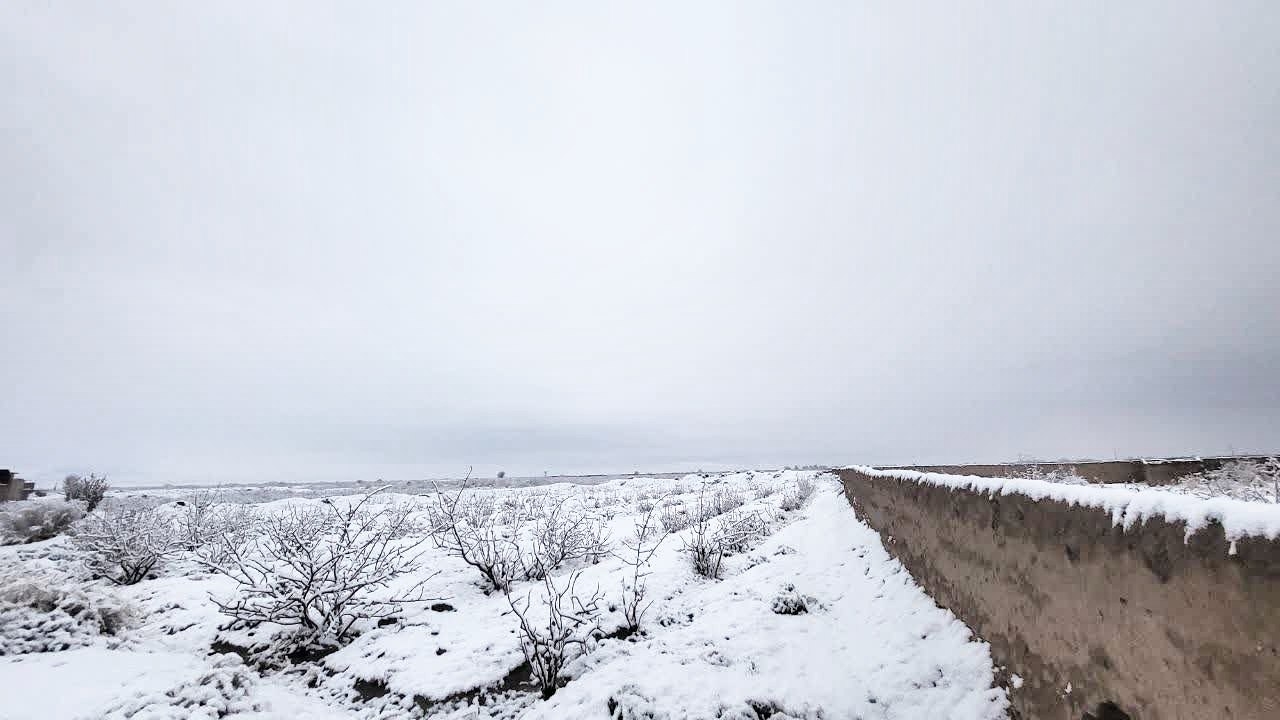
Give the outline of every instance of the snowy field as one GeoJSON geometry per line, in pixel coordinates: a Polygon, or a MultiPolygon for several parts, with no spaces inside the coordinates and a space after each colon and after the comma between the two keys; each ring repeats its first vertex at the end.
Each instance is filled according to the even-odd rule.
{"type": "Polygon", "coordinates": [[[598,484],[362,494],[244,504],[204,493],[158,498],[116,498],[75,526],[77,535],[0,549],[0,719],[17,720],[208,718],[755,718],[980,719],[1005,717],[1008,700],[997,686],[988,647],[921,591],[868,527],[857,521],[832,475],[788,471],[674,478],[623,478],[598,484]],[[145,566],[150,549],[159,559],[136,584],[112,584],[140,560],[145,566]]]}

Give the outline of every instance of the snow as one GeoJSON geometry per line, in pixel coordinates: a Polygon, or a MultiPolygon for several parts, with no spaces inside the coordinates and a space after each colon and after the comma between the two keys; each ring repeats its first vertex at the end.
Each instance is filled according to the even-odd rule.
{"type": "Polygon", "coordinates": [[[1187,539],[1213,522],[1221,523],[1229,541],[1251,536],[1280,539],[1280,505],[1252,502],[1223,497],[1205,499],[1155,488],[1098,484],[1076,485],[1021,478],[997,478],[926,473],[904,470],[883,470],[862,466],[848,467],[873,477],[891,478],[994,495],[1022,495],[1035,500],[1050,499],[1081,506],[1103,509],[1110,514],[1113,522],[1127,530],[1151,518],[1185,522],[1187,539]]]}
{"type": "Polygon", "coordinates": [[[852,517],[846,501],[829,485],[813,497],[806,518],[784,527],[752,554],[750,566],[720,582],[699,581],[680,567],[663,568],[672,600],[664,609],[668,616],[693,619],[654,631],[641,643],[614,643],[585,658],[584,682],[575,681],[527,714],[528,719],[601,716],[611,697],[637,714],[649,711],[656,718],[753,717],[752,706],[768,706],[793,717],[962,718],[1002,718],[1006,701],[1002,691],[992,688],[993,676],[987,645],[973,640],[967,627],[932,602],[885,551],[876,533],[852,517]],[[820,609],[800,615],[774,614],[771,600],[787,584],[816,599],[820,609]]]}
{"type": "Polygon", "coordinates": [[[75,720],[101,717],[106,708],[119,700],[195,679],[203,663],[198,656],[169,652],[148,653],[89,647],[54,653],[40,653],[0,658],[0,674],[5,688],[21,688],[21,692],[6,692],[0,716],[8,720],[75,720]]]}
{"type": "MultiPolygon", "coordinates": [[[[62,572],[104,604],[129,608],[130,623],[111,638],[86,632],[76,638],[88,647],[0,657],[0,687],[24,688],[0,705],[0,720],[108,718],[361,718],[541,718],[620,717],[679,718],[756,718],[760,710],[778,718],[991,719],[1005,717],[1008,699],[996,683],[989,648],[947,611],[937,607],[884,548],[877,534],[857,519],[831,476],[820,476],[816,492],[795,511],[782,511],[797,483],[817,473],[788,471],[668,478],[627,477],[593,485],[477,489],[502,503],[532,496],[572,496],[607,522],[615,544],[630,532],[639,507],[653,501],[693,507],[703,483],[742,494],[742,512],[758,512],[769,521],[770,535],[726,559],[721,581],[696,576],[682,545],[692,530],[683,530],[664,540],[651,562],[647,596],[653,600],[640,633],[625,639],[605,636],[567,666],[568,682],[546,701],[526,687],[502,683],[524,664],[511,609],[502,593],[484,590],[474,568],[430,545],[422,556],[419,577],[406,577],[406,585],[429,577],[425,589],[448,605],[408,604],[394,624],[364,627],[348,645],[322,658],[270,670],[244,665],[237,656],[210,651],[220,642],[246,647],[266,643],[282,627],[229,628],[211,599],[235,592],[231,579],[206,572],[183,556],[158,568],[159,576],[125,588],[86,579],[73,550],[61,539],[0,550],[0,566],[62,572]]],[[[600,627],[609,634],[624,625],[618,601],[627,565],[609,556],[596,564],[581,561],[554,573],[559,580],[580,571],[578,587],[588,594],[598,586],[607,601],[600,627]]],[[[296,496],[257,506],[272,511],[320,500],[296,496]]],[[[542,584],[519,581],[514,592],[538,599],[542,584]]],[[[427,497],[396,494],[384,500],[426,507],[427,497]]]]}

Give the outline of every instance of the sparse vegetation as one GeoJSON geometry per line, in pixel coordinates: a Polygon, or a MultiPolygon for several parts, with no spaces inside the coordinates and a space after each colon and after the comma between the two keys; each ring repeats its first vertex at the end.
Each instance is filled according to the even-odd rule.
{"type": "Polygon", "coordinates": [[[1200,498],[1226,497],[1257,502],[1280,503],[1280,458],[1273,457],[1260,460],[1241,460],[1224,463],[1220,468],[1185,477],[1169,488],[1188,493],[1200,498]]]}
{"type": "Polygon", "coordinates": [[[544,501],[532,528],[531,546],[527,552],[523,552],[517,547],[516,552],[521,564],[524,578],[537,581],[570,560],[586,559],[594,563],[608,551],[608,538],[607,531],[603,524],[587,514],[567,497],[544,501]]]}
{"type": "Polygon", "coordinates": [[[651,501],[646,509],[633,522],[634,528],[633,535],[621,542],[625,551],[615,555],[629,568],[630,577],[623,577],[621,603],[628,635],[640,630],[643,617],[651,605],[647,600],[647,578],[650,573],[649,566],[654,555],[667,536],[655,514],[655,506],[651,501]]]}
{"type": "Polygon", "coordinates": [[[708,504],[705,485],[699,496],[696,517],[690,537],[684,538],[684,551],[689,554],[695,573],[710,579],[719,579],[723,560],[730,553],[745,550],[751,542],[767,533],[768,525],[758,512],[740,513],[728,513],[718,520],[711,510],[722,506],[718,501],[708,504]]]}
{"type": "Polygon", "coordinates": [[[491,589],[507,592],[523,567],[518,545],[512,540],[519,528],[504,531],[497,525],[492,498],[479,498],[463,483],[457,490],[450,492],[437,489],[428,507],[431,525],[431,537],[435,545],[478,570],[491,589]]]}
{"type": "Polygon", "coordinates": [[[800,509],[815,490],[814,480],[810,477],[806,476],[799,476],[794,487],[784,492],[780,506],[783,511],[792,511],[800,509]]]}
{"type": "Polygon", "coordinates": [[[136,507],[132,508],[108,508],[91,513],[73,527],[72,534],[75,544],[85,555],[84,565],[94,574],[121,585],[131,585],[142,581],[164,559],[179,549],[179,534],[176,525],[153,508],[136,507]]]}
{"type": "Polygon", "coordinates": [[[1077,473],[1074,467],[1064,468],[1053,467],[1045,468],[1038,464],[1032,464],[1016,475],[1017,478],[1075,485],[1088,485],[1089,481],[1077,473]]]}
{"type": "Polygon", "coordinates": [[[194,550],[202,546],[218,534],[218,504],[216,495],[209,491],[197,491],[178,503],[182,510],[179,519],[181,541],[188,550],[194,550]]]}
{"type": "Polygon", "coordinates": [[[266,622],[299,629],[295,644],[338,645],[349,639],[360,622],[380,619],[398,612],[402,604],[439,599],[425,597],[420,589],[434,574],[427,574],[411,589],[391,591],[392,583],[416,567],[419,547],[427,538],[407,539],[410,508],[396,504],[372,504],[372,494],[352,504],[326,500],[320,506],[294,507],[262,516],[258,521],[259,532],[243,545],[223,534],[219,556],[203,555],[204,567],[235,580],[239,587],[234,598],[214,600],[221,611],[240,625],[254,627],[266,622]]]}
{"type": "MultiPolygon", "coordinates": [[[[354,691],[382,715],[397,716],[418,708],[428,715],[477,701],[501,707],[505,717],[549,697],[554,708],[570,679],[578,681],[630,654],[642,655],[685,633],[681,627],[704,622],[703,592],[750,612],[815,612],[804,596],[747,597],[710,583],[689,583],[686,562],[707,579],[772,565],[769,555],[740,556],[771,530],[784,492],[811,493],[793,476],[733,474],[700,478],[621,480],[607,486],[496,489],[463,483],[424,497],[373,492],[362,496],[279,499],[260,506],[233,500],[271,500],[273,488],[131,491],[113,497],[72,527],[73,541],[6,550],[45,562],[82,562],[90,570],[58,590],[66,601],[32,594],[41,581],[12,583],[35,601],[10,602],[0,593],[0,651],[33,652],[88,646],[131,654],[136,644],[165,649],[195,647],[202,659],[168,685],[149,687],[94,710],[171,717],[254,708],[264,700],[254,685],[284,671],[332,696],[354,691]],[[422,651],[446,656],[441,667],[457,677],[475,655],[477,685],[454,685],[440,699],[403,694],[401,671],[421,643],[422,651]],[[108,601],[116,594],[129,597],[143,627],[116,638],[133,620],[123,604],[108,601]],[[116,591],[107,584],[137,584],[159,571],[166,577],[136,590],[116,591]],[[457,587],[471,576],[487,591],[488,599],[457,587]],[[623,517],[628,529],[611,541],[609,517],[623,517]],[[682,547],[666,547],[669,525],[679,525],[682,547]],[[83,583],[92,603],[83,607],[75,582],[83,583]],[[227,651],[254,663],[251,671],[227,651]],[[509,655],[518,645],[523,663],[509,655]]],[[[698,646],[672,645],[672,651],[719,665],[736,661],[721,646],[699,640],[698,646]]],[[[60,511],[83,508],[83,501],[46,501],[60,511]]],[[[766,583],[783,579],[765,572],[766,583]]]]}
{"type": "Polygon", "coordinates": [[[567,663],[587,650],[588,644],[599,632],[599,607],[602,597],[598,589],[584,601],[577,593],[576,588],[581,572],[574,572],[560,585],[548,575],[542,579],[543,593],[540,597],[541,610],[533,610],[532,591],[520,599],[508,592],[506,596],[511,609],[519,621],[520,647],[544,699],[551,697],[559,686],[562,671],[567,663]]]}

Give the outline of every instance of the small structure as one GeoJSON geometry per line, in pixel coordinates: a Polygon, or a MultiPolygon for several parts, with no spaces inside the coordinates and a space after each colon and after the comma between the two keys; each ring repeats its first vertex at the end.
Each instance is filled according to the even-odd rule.
{"type": "Polygon", "coordinates": [[[34,482],[24,481],[9,469],[0,469],[0,502],[14,500],[24,500],[34,491],[34,482]]]}

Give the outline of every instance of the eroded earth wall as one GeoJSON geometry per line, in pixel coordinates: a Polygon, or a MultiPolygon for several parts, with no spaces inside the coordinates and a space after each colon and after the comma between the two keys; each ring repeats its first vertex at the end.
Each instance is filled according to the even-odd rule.
{"type": "Polygon", "coordinates": [[[1187,539],[1183,522],[1153,519],[1124,531],[1105,510],[1015,494],[992,494],[907,479],[873,476],[851,469],[838,471],[857,516],[879,531],[889,552],[899,559],[923,588],[991,644],[993,656],[1009,686],[1015,713],[1025,720],[1202,720],[1206,719],[1273,720],[1280,718],[1280,541],[1248,537],[1229,544],[1221,525],[1212,523],[1187,539]]]}

